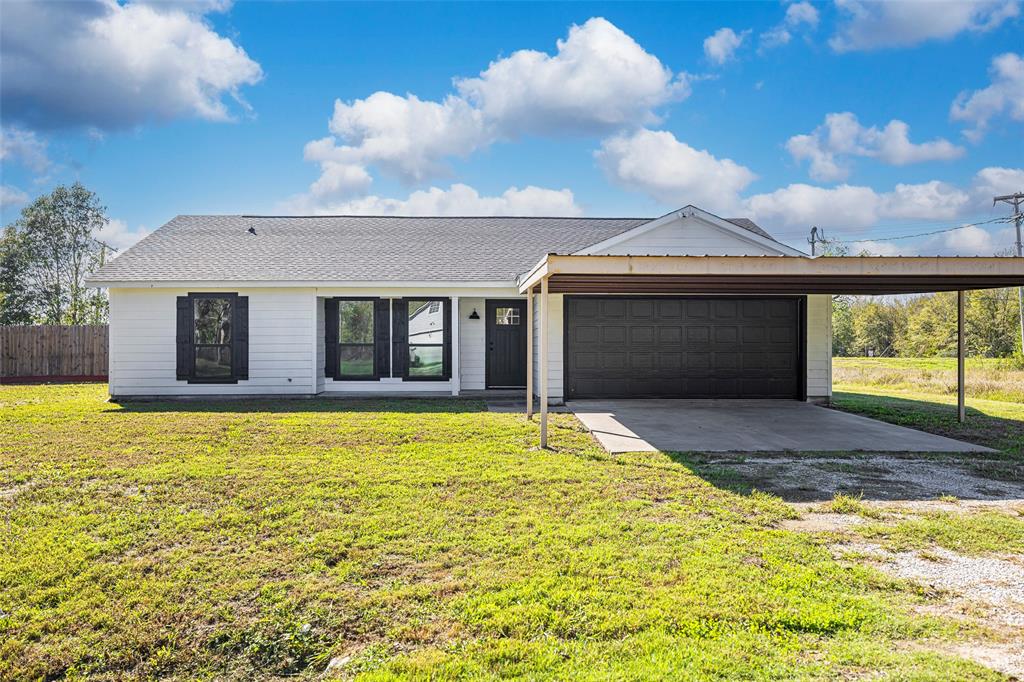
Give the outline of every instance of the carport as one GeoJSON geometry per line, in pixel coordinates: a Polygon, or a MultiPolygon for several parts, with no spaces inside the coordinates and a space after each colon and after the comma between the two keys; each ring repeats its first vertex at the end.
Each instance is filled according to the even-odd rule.
{"type": "MultiPolygon", "coordinates": [[[[534,367],[534,298],[538,307],[540,430],[541,447],[547,447],[549,388],[549,294],[601,295],[611,297],[638,296],[660,297],[694,295],[712,297],[758,297],[765,301],[812,294],[890,295],[957,291],[958,297],[958,414],[961,421],[965,418],[964,393],[964,291],[1010,287],[1024,285],[1024,259],[996,257],[831,257],[763,256],[641,256],[548,254],[529,272],[519,277],[519,292],[527,295],[527,367],[534,367]]],[[[533,371],[527,371],[527,413],[532,419],[534,388],[533,371]]]]}

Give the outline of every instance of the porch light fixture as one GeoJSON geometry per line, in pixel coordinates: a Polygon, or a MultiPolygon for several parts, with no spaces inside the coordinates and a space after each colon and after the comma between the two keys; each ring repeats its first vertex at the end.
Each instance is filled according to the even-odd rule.
{"type": "Polygon", "coordinates": [[[476,320],[480,319],[480,317],[478,313],[475,308],[474,308],[470,315],[469,314],[468,319],[476,320]]]}

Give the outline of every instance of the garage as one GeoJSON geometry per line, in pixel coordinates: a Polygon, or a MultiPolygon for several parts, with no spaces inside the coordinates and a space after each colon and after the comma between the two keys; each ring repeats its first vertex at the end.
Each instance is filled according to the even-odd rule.
{"type": "Polygon", "coordinates": [[[568,398],[674,397],[679,398],[759,398],[802,399],[802,337],[803,297],[687,297],[565,296],[565,381],[568,398]]]}

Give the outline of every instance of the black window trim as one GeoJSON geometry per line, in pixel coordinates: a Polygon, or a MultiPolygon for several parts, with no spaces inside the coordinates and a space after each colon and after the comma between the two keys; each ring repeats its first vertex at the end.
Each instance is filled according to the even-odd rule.
{"type": "Polygon", "coordinates": [[[239,330],[237,320],[239,294],[235,292],[189,292],[187,296],[189,303],[190,318],[189,339],[189,351],[192,355],[191,370],[186,382],[190,384],[235,384],[239,383],[238,369],[235,359],[235,346],[238,341],[239,330]],[[231,306],[231,344],[199,344],[195,342],[195,301],[199,299],[215,299],[218,298],[229,299],[231,306]],[[227,377],[196,377],[194,356],[198,347],[221,347],[226,345],[231,349],[231,375],[227,377]]]}
{"type": "Polygon", "coordinates": [[[406,358],[402,365],[402,377],[403,381],[418,382],[449,382],[452,376],[451,359],[451,349],[452,301],[450,297],[434,296],[420,296],[412,295],[403,297],[404,304],[403,308],[406,318],[404,327],[405,333],[401,343],[406,358]],[[444,323],[442,344],[410,343],[408,335],[409,301],[440,302],[444,323]],[[426,347],[442,347],[442,373],[438,376],[410,376],[409,371],[408,352],[411,345],[426,347]]]}
{"type": "MultiPolygon", "coordinates": [[[[336,381],[378,381],[383,378],[379,360],[378,346],[380,342],[377,337],[378,319],[377,321],[378,307],[377,303],[382,300],[387,300],[380,297],[358,296],[342,296],[338,297],[332,297],[337,306],[337,312],[339,313],[337,338],[332,341],[338,350],[335,374],[329,377],[336,381]],[[351,301],[365,301],[373,303],[373,319],[372,323],[373,341],[369,343],[342,343],[340,339],[341,332],[340,319],[340,303],[351,301]],[[341,375],[340,370],[340,349],[344,346],[370,346],[373,350],[373,375],[341,375]]],[[[386,341],[384,345],[390,345],[386,341]]]]}

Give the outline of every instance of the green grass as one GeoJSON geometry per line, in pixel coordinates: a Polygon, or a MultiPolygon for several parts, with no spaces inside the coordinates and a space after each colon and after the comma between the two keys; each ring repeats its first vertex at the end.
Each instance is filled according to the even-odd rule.
{"type": "MultiPolygon", "coordinates": [[[[955,397],[957,392],[957,358],[882,358],[842,357],[833,359],[833,380],[836,385],[866,386],[894,391],[902,391],[955,397]]],[[[966,380],[965,389],[968,397],[1019,404],[1024,403],[1024,358],[1015,357],[1006,359],[967,358],[965,365],[966,380]]]]}
{"type": "Polygon", "coordinates": [[[893,525],[873,524],[856,529],[859,534],[866,538],[882,541],[887,548],[893,551],[904,551],[914,549],[923,549],[936,545],[963,554],[1024,553],[1024,519],[1021,515],[997,512],[983,512],[964,514],[941,512],[931,512],[893,525]]]}
{"type": "Polygon", "coordinates": [[[1001,451],[1006,458],[1018,464],[1024,463],[1024,371],[1016,370],[1014,360],[969,359],[966,370],[968,393],[967,399],[968,419],[962,425],[956,420],[955,359],[946,358],[909,359],[905,358],[834,358],[834,404],[839,408],[882,420],[984,445],[1001,451]],[[952,387],[940,376],[953,371],[952,387]]]}
{"type": "Polygon", "coordinates": [[[343,674],[379,678],[638,679],[834,679],[879,674],[901,679],[1000,679],[984,667],[937,653],[931,644],[976,634],[965,625],[912,614],[911,605],[927,598],[871,569],[837,561],[812,535],[776,530],[776,522],[793,511],[771,496],[738,494],[716,487],[661,452],[608,457],[569,415],[554,415],[551,452],[536,449],[537,427],[521,415],[488,413],[475,401],[326,401],[144,403],[121,406],[104,402],[105,385],[0,386],[0,680],[94,678],[262,679],[287,676],[316,679],[333,656],[352,654],[343,674]]]}

